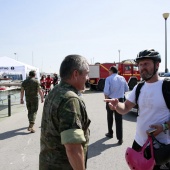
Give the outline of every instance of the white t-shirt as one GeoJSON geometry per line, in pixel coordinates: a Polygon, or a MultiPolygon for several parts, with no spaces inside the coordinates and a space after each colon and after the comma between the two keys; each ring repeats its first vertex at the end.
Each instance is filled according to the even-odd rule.
{"type": "MultiPolygon", "coordinates": [[[[145,83],[142,87],[139,95],[138,102],[139,107],[137,121],[136,133],[135,137],[135,141],[141,146],[146,142],[147,138],[146,130],[150,128],[149,126],[153,124],[160,124],[165,123],[165,122],[170,120],[170,111],[167,107],[162,93],[162,86],[163,80],[160,80],[154,83],[149,83],[145,82],[145,83]]],[[[156,137],[159,141],[163,143],[168,144],[170,143],[170,132],[167,131],[166,135],[164,132],[161,133],[157,136],[156,137]]],[[[131,93],[129,95],[127,99],[128,100],[133,103],[136,103],[135,97],[136,87],[138,86],[135,86],[131,93]]]]}

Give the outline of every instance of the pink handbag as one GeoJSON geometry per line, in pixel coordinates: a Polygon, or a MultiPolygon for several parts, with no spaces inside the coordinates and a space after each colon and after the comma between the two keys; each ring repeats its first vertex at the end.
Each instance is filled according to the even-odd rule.
{"type": "Polygon", "coordinates": [[[133,149],[128,147],[125,154],[125,158],[128,165],[131,170],[153,170],[154,167],[156,163],[155,162],[153,150],[153,144],[152,139],[149,135],[148,138],[144,145],[143,146],[140,151],[136,151],[133,149]],[[144,156],[144,152],[146,148],[149,143],[150,143],[151,157],[150,159],[146,159],[144,156]]]}

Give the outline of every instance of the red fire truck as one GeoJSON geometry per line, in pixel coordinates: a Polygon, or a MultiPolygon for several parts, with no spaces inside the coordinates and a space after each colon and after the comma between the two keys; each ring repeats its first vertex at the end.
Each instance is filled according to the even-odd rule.
{"type": "Polygon", "coordinates": [[[90,70],[89,75],[89,84],[91,89],[96,89],[100,91],[103,91],[105,83],[105,79],[109,76],[109,68],[112,66],[116,66],[118,70],[118,74],[124,77],[126,80],[129,86],[129,89],[132,90],[135,85],[136,85],[139,80],[140,82],[140,76],[137,65],[134,61],[135,60],[125,60],[119,63],[97,63],[94,65],[89,65],[90,70]]]}

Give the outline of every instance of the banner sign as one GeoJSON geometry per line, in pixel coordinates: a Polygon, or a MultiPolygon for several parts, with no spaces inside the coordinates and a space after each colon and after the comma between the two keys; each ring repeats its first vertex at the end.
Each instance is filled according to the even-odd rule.
{"type": "Polygon", "coordinates": [[[12,70],[16,69],[12,66],[13,67],[0,67],[0,70],[12,70]]]}

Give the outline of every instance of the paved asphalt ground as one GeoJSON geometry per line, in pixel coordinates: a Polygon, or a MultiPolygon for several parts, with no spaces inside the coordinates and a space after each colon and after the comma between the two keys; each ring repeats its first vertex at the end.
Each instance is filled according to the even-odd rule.
{"type": "MultiPolygon", "coordinates": [[[[40,128],[43,105],[44,104],[40,103],[35,125],[36,133],[29,133],[27,130],[28,124],[27,115],[27,111],[25,105],[19,104],[19,93],[14,96],[10,98],[12,98],[11,116],[8,118],[8,108],[7,101],[0,102],[0,170],[38,170],[39,154],[40,147],[39,143],[40,135],[40,128]]],[[[89,149],[89,153],[88,166],[87,170],[127,170],[129,169],[126,163],[125,158],[125,152],[127,147],[132,145],[133,139],[135,132],[136,121],[136,117],[133,113],[129,113],[123,117],[124,137],[124,142],[120,147],[117,143],[116,135],[111,139],[105,137],[105,133],[107,132],[107,128],[106,115],[105,104],[103,101],[104,97],[103,93],[99,92],[95,92],[87,90],[83,95],[84,101],[85,101],[88,113],[91,120],[92,121],[90,127],[91,133],[89,149]]],[[[115,130],[115,123],[114,125],[114,132],[115,130]]]]}

